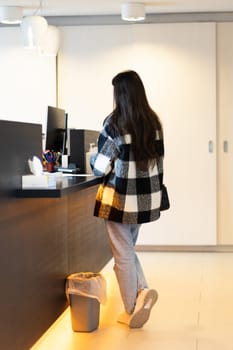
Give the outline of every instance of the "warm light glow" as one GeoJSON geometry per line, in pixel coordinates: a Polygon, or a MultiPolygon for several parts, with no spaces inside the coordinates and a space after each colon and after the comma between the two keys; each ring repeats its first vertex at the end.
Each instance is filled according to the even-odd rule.
{"type": "Polygon", "coordinates": [[[62,348],[62,344],[64,344],[64,349],[66,348],[65,344],[67,344],[67,339],[71,339],[72,338],[72,334],[73,332],[71,327],[70,312],[69,308],[68,307],[65,311],[52,325],[43,335],[33,346],[30,350],[46,350],[51,349],[62,348]]]}
{"type": "MultiPolygon", "coordinates": [[[[30,350],[66,349],[76,348],[79,349],[91,349],[90,344],[92,342],[95,332],[73,332],[71,322],[70,308],[68,307],[65,311],[43,335],[31,348],[30,350]]],[[[116,319],[112,317],[112,313],[118,313],[119,308],[119,304],[116,300],[121,302],[115,274],[113,270],[113,260],[111,260],[104,268],[101,272],[106,281],[107,285],[107,295],[108,299],[106,304],[100,306],[100,317],[99,328],[109,326],[110,323],[116,325],[116,319]]],[[[104,340],[104,348],[102,345],[101,349],[106,350],[110,348],[112,339],[111,337],[104,340]]]]}

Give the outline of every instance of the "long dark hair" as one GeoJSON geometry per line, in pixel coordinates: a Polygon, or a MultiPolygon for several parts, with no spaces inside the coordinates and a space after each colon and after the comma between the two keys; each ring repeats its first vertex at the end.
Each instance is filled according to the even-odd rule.
{"type": "Polygon", "coordinates": [[[112,79],[112,84],[114,88],[114,101],[115,105],[111,117],[111,123],[113,127],[115,127],[120,134],[128,133],[131,134],[132,140],[132,151],[138,168],[142,170],[147,170],[149,165],[150,166],[154,167],[156,159],[157,161],[161,155],[158,151],[155,140],[156,132],[158,131],[162,134],[162,126],[158,116],[151,108],[147,99],[144,86],[138,74],[134,71],[129,70],[118,74],[112,79]]]}

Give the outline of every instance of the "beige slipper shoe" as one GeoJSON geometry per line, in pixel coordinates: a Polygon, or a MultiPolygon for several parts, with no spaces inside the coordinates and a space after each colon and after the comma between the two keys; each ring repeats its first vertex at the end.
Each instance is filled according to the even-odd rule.
{"type": "Polygon", "coordinates": [[[152,308],[158,298],[158,294],[156,290],[150,289],[143,289],[139,294],[136,303],[135,309],[133,313],[131,314],[126,313],[128,312],[122,312],[124,313],[120,314],[117,320],[120,323],[126,324],[127,325],[131,328],[140,328],[148,321],[150,314],[152,308]]]}

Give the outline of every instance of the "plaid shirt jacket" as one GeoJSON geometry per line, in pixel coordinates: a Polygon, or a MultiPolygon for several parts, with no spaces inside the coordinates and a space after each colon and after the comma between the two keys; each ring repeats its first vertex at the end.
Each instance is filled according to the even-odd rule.
{"type": "Polygon", "coordinates": [[[164,151],[163,140],[161,131],[157,131],[155,137],[156,146],[160,157],[159,161],[155,165],[153,169],[150,167],[148,171],[143,171],[136,168],[136,162],[134,161],[131,149],[131,138],[130,134],[120,135],[109,126],[109,117],[105,122],[98,140],[98,153],[92,158],[91,163],[93,173],[97,176],[103,176],[103,181],[97,191],[94,213],[95,216],[109,220],[126,224],[139,224],[149,222],[156,220],[160,217],[161,188],[163,173],[163,155],[164,151]]]}

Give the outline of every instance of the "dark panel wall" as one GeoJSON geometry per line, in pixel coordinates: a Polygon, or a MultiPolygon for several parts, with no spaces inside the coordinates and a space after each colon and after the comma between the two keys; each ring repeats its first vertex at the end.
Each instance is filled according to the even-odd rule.
{"type": "Polygon", "coordinates": [[[0,203],[0,209],[3,214],[0,220],[0,248],[1,252],[0,261],[1,288],[0,293],[1,306],[0,319],[0,338],[2,349],[27,349],[59,314],[65,308],[66,304],[64,293],[64,281],[67,271],[67,264],[66,240],[65,203],[61,201],[48,199],[44,201],[39,199],[34,200],[14,199],[0,203]],[[50,213],[53,213],[55,220],[51,220],[50,213]]]}
{"type": "Polygon", "coordinates": [[[24,350],[29,348],[46,330],[66,307],[65,284],[66,277],[71,273],[83,271],[89,271],[98,272],[110,260],[111,256],[105,231],[104,222],[100,219],[93,217],[93,206],[97,185],[62,198],[54,199],[5,199],[0,201],[0,210],[2,214],[0,220],[0,271],[1,281],[0,298],[1,302],[0,313],[0,340],[3,350],[24,350]]]}
{"type": "MultiPolygon", "coordinates": [[[[27,125],[20,125],[26,133],[21,131],[14,134],[16,138],[20,138],[21,142],[14,140],[13,145],[18,144],[17,149],[11,148],[15,160],[12,164],[8,159],[8,166],[7,180],[5,180],[1,172],[0,212],[0,347],[5,350],[28,350],[56,319],[67,306],[67,302],[65,294],[65,280],[70,273],[84,271],[99,271],[110,259],[111,255],[107,240],[103,221],[92,216],[97,185],[60,198],[14,198],[11,191],[18,187],[21,176],[25,169],[25,161],[29,157],[28,148],[32,155],[40,152],[37,144],[33,141],[41,137],[40,126],[37,130],[35,137],[31,139],[31,133],[27,125]],[[28,146],[20,148],[23,143],[28,146]]],[[[4,146],[8,139],[4,137],[4,146]]],[[[1,135],[5,135],[2,128],[1,135]]],[[[10,137],[8,143],[12,142],[10,137]]],[[[8,157],[12,156],[8,152],[8,157]]],[[[3,124],[0,122],[1,129],[3,124]]]]}
{"type": "Polygon", "coordinates": [[[87,271],[98,272],[106,263],[111,258],[108,241],[103,220],[93,216],[95,195],[98,185],[81,191],[76,194],[75,193],[67,197],[68,203],[68,249],[69,253],[68,258],[68,264],[69,274],[74,273],[78,266],[79,271],[87,271]],[[82,245],[78,243],[82,241],[82,245]]]}
{"type": "Polygon", "coordinates": [[[41,159],[42,153],[42,126],[38,124],[25,123],[19,122],[0,120],[0,144],[1,150],[0,175],[0,195],[7,194],[16,188],[21,188],[21,175],[29,173],[28,159],[35,155],[41,159]]]}

